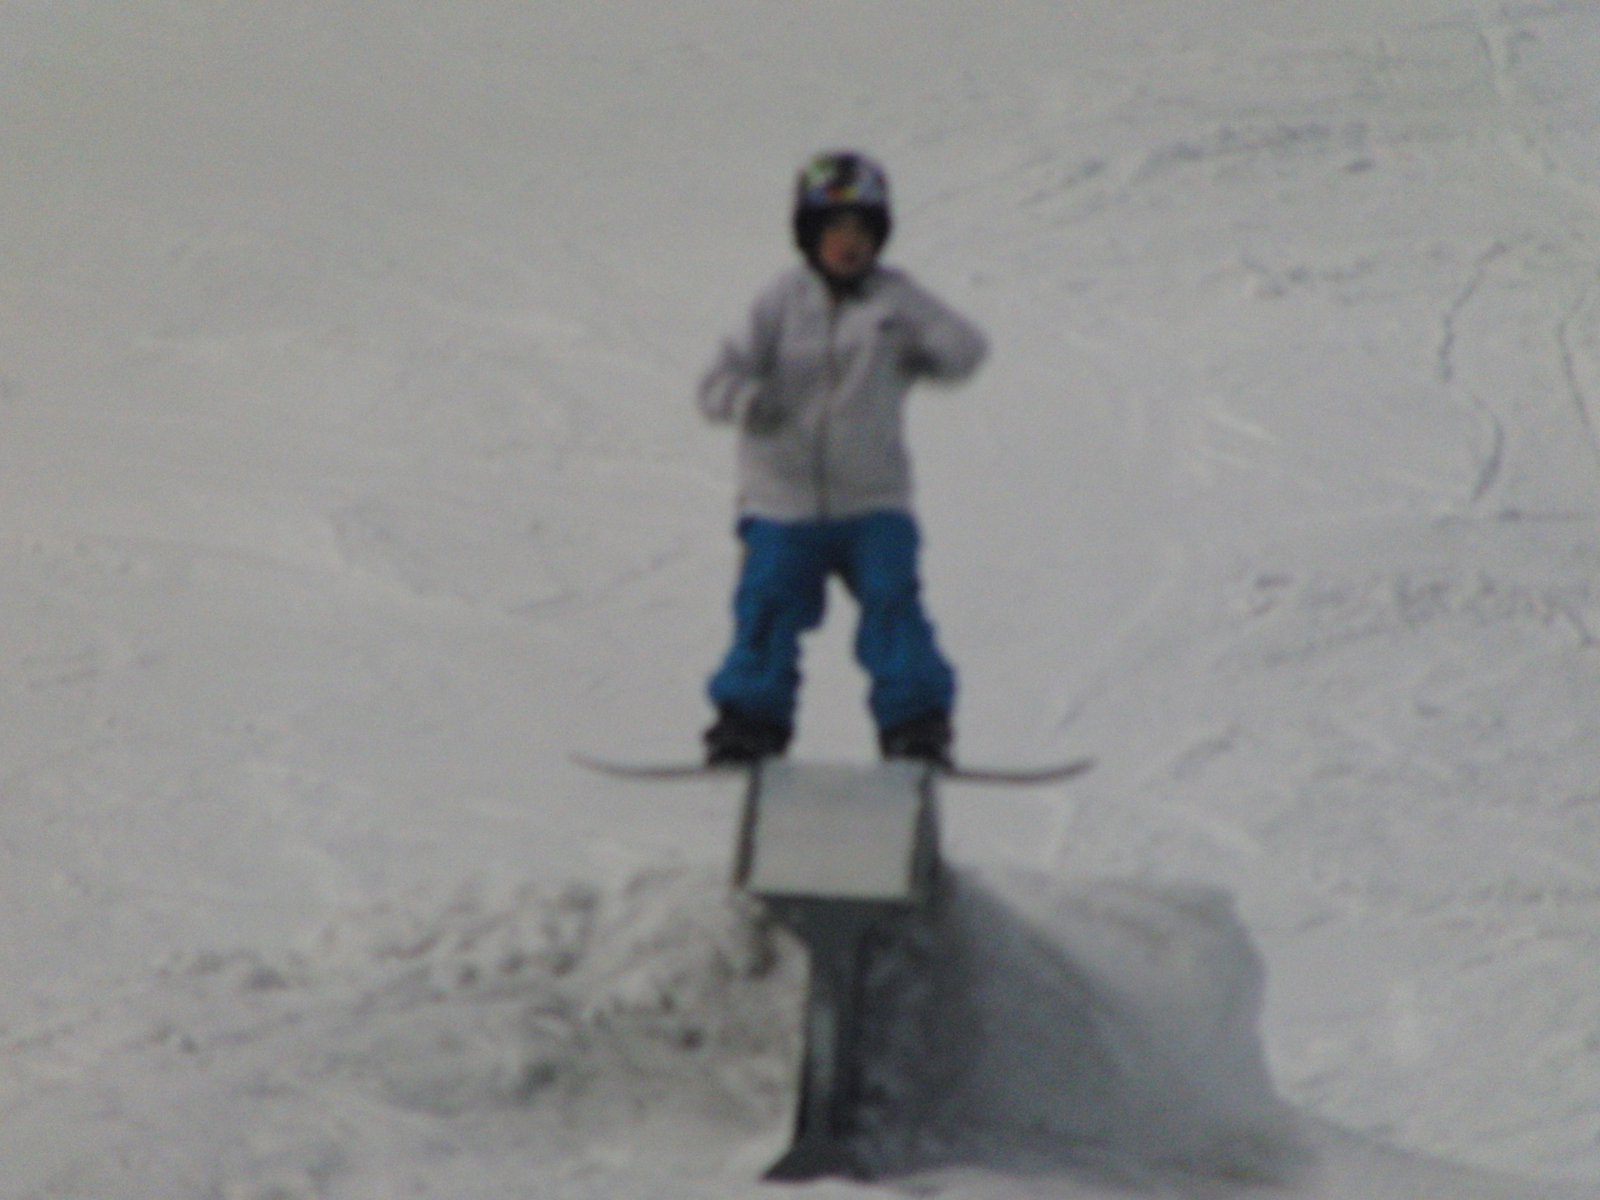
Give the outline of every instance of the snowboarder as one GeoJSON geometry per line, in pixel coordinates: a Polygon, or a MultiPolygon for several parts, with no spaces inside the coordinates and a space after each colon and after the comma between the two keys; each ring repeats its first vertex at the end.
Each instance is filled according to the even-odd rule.
{"type": "Polygon", "coordinates": [[[700,384],[698,403],[706,418],[738,427],[738,532],[745,554],[733,601],[735,629],[731,648],[707,687],[719,716],[705,734],[706,758],[712,764],[752,761],[785,752],[792,735],[800,681],[800,636],[822,623],[828,577],[838,575],[861,607],[854,653],[871,678],[869,702],[883,756],[950,764],[956,679],[921,604],[918,565],[919,530],[911,509],[911,472],[903,436],[903,402],[915,380],[960,381],[976,370],[987,350],[983,333],[899,270],[878,261],[892,229],[887,178],[879,165],[858,152],[827,152],[814,158],[798,173],[792,217],[794,238],[804,261],[782,274],[755,299],[747,326],[726,341],[700,384]]]}

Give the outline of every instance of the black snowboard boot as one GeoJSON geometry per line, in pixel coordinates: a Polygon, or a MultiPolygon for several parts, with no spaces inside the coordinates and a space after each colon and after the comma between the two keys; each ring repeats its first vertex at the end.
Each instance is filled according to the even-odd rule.
{"type": "Polygon", "coordinates": [[[792,730],[789,726],[746,714],[725,705],[719,711],[718,720],[703,734],[707,765],[752,763],[767,757],[783,755],[791,739],[792,730]]]}
{"type": "Polygon", "coordinates": [[[939,767],[952,767],[953,730],[949,715],[943,712],[932,712],[881,731],[879,737],[880,748],[884,759],[917,759],[939,767]]]}

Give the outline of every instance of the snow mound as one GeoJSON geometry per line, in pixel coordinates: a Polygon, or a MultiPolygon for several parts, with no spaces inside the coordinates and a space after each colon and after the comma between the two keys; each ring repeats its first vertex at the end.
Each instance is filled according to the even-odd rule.
{"type": "MultiPolygon", "coordinates": [[[[572,1172],[650,1170],[682,1181],[755,1177],[790,1139],[806,980],[804,948],[711,873],[678,868],[638,871],[612,884],[527,889],[495,899],[471,891],[432,907],[383,904],[346,915],[292,952],[188,955],[116,998],[0,1047],[18,1091],[8,1106],[0,1156],[26,1145],[31,1185],[53,1195],[85,1195],[114,1180],[119,1195],[321,1196],[417,1155],[435,1175],[470,1160],[483,1179],[561,1160],[572,1172]]],[[[1260,967],[1224,896],[1109,883],[1069,886],[1027,877],[985,882],[955,873],[931,914],[885,926],[869,977],[861,1158],[884,1176],[955,1165],[997,1169],[1108,1168],[1125,1178],[1147,1166],[1258,1179],[1280,1171],[1293,1147],[1289,1124],[1266,1078],[1255,1036],[1260,967]]]]}
{"type": "MultiPolygon", "coordinates": [[[[992,884],[954,872],[932,913],[888,923],[878,933],[867,990],[859,1157],[879,1176],[950,1163],[1156,1165],[1230,1177],[1277,1178],[1296,1155],[1291,1123],[1271,1087],[1256,1038],[1263,976],[1252,946],[1222,893],[1109,883],[1067,886],[1043,878],[1007,877],[992,884]]],[[[393,975],[360,998],[361,1026],[327,1049],[324,1070],[358,1081],[388,1103],[444,1117],[514,1103],[557,1116],[566,1141],[690,1169],[755,1161],[787,1138],[795,1096],[806,974],[804,950],[750,902],[707,873],[650,869],[609,887],[577,886],[493,913],[468,900],[430,921],[365,917],[320,939],[324,963],[350,952],[393,975]]]]}
{"type": "MultiPolygon", "coordinates": [[[[620,1137],[694,1122],[719,1128],[718,1145],[773,1125],[787,1113],[805,982],[805,958],[753,905],[706,872],[662,869],[642,871],[607,887],[583,882],[551,892],[532,887],[495,903],[468,892],[429,916],[388,905],[354,914],[327,929],[282,968],[283,983],[339,1002],[350,1023],[318,1051],[317,1074],[341,1077],[380,1102],[425,1116],[449,1119],[518,1109],[555,1117],[564,1143],[617,1143],[620,1137]]],[[[704,1154],[704,1136],[690,1143],[691,1153],[704,1154]]]]}
{"type": "Polygon", "coordinates": [[[1251,1180],[1283,1179],[1303,1158],[1293,1119],[1270,1085],[1257,1033],[1264,980],[1260,962],[1225,893],[1207,889],[1158,888],[1119,882],[1063,884],[1047,877],[1014,874],[990,881],[962,873],[951,880],[933,916],[898,930],[870,987],[872,1053],[864,1124],[879,1166],[890,1169],[942,1161],[998,1166],[1087,1164],[1124,1174],[1154,1167],[1251,1180]]]}

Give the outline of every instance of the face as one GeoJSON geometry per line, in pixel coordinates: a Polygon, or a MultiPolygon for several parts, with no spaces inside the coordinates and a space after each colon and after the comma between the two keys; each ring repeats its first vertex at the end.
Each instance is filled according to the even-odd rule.
{"type": "Polygon", "coordinates": [[[873,229],[861,215],[847,210],[832,218],[823,226],[816,248],[817,259],[825,272],[834,278],[848,281],[858,278],[872,268],[878,256],[879,248],[873,229]]]}

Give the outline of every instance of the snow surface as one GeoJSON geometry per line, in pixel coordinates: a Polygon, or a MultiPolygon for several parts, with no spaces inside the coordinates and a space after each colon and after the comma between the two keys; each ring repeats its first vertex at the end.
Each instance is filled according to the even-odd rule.
{"type": "MultiPolygon", "coordinates": [[[[680,756],[706,718],[699,687],[728,633],[730,445],[693,415],[690,389],[716,339],[787,256],[784,205],[794,164],[819,146],[864,145],[887,161],[898,191],[895,258],[985,324],[996,354],[975,384],[914,405],[930,604],[963,675],[962,749],[978,762],[1097,754],[1095,774],[1040,792],[947,788],[943,821],[956,884],[935,916],[901,931],[874,987],[877,1185],[807,1184],[804,1196],[1549,1198],[1600,1196],[1600,81],[1600,9],[1589,3],[1440,0],[737,3],[289,0],[0,5],[0,876],[0,1195],[27,1200],[741,1197],[788,1138],[804,959],[725,885],[738,797],[715,782],[650,791],[581,772],[572,749],[680,756]]],[[[799,755],[843,759],[871,754],[844,603],[813,644],[799,755]]]]}

